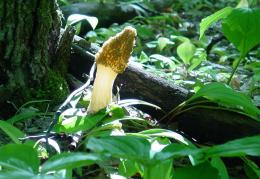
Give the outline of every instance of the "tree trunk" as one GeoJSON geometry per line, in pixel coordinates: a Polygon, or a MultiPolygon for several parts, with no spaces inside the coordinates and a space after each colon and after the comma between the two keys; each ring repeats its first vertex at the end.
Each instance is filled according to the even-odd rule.
{"type": "Polygon", "coordinates": [[[18,106],[30,100],[41,99],[50,99],[58,103],[67,95],[68,91],[67,84],[63,77],[65,73],[66,67],[59,67],[65,64],[60,62],[61,57],[58,53],[65,55],[58,50],[61,42],[60,35],[60,29],[61,23],[58,11],[58,7],[55,0],[39,0],[35,1],[17,0],[13,1],[5,0],[1,0],[0,3],[0,97],[0,117],[6,117],[12,114],[15,109],[13,106],[18,106]]]}

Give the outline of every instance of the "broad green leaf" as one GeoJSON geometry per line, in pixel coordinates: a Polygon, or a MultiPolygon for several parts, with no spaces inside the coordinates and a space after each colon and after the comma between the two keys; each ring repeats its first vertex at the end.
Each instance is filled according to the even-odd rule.
{"type": "Polygon", "coordinates": [[[90,129],[94,127],[103,119],[104,119],[107,114],[105,111],[106,110],[101,110],[101,111],[95,114],[91,115],[87,115],[86,112],[83,112],[83,109],[71,108],[63,112],[59,118],[59,120],[58,124],[55,125],[54,129],[57,133],[58,132],[72,133],[84,130],[85,131],[90,129]]]}
{"type": "Polygon", "coordinates": [[[221,83],[215,82],[206,85],[201,88],[200,89],[197,93],[192,96],[187,102],[189,102],[197,99],[203,97],[211,101],[223,106],[232,108],[244,112],[249,115],[253,118],[259,121],[260,110],[255,106],[249,97],[232,89],[226,85],[225,85],[221,83]]]}
{"type": "Polygon", "coordinates": [[[246,158],[243,158],[244,162],[244,170],[246,174],[249,178],[250,179],[259,179],[260,177],[260,170],[256,163],[255,163],[252,161],[246,158]]]}
{"type": "Polygon", "coordinates": [[[164,37],[160,37],[157,42],[158,42],[158,47],[161,52],[168,44],[174,44],[174,42],[170,41],[170,39],[164,37]]]}
{"type": "Polygon", "coordinates": [[[171,159],[169,160],[162,161],[152,165],[148,165],[144,166],[144,174],[143,178],[146,179],[172,179],[173,177],[173,162],[171,159]]]}
{"type": "Polygon", "coordinates": [[[258,44],[260,44],[260,34],[259,36],[260,28],[260,8],[256,9],[244,8],[236,8],[231,12],[227,18],[222,21],[222,29],[224,34],[228,40],[234,44],[236,48],[240,51],[242,56],[244,56],[254,47],[258,44]]]}
{"type": "Polygon", "coordinates": [[[176,66],[175,63],[171,60],[172,59],[165,56],[158,54],[154,54],[149,57],[152,59],[157,60],[167,65],[169,65],[170,69],[173,70],[174,70],[176,66]]]}
{"type": "Polygon", "coordinates": [[[206,30],[214,23],[215,23],[221,19],[222,19],[226,17],[232,12],[233,8],[231,7],[226,7],[222,9],[207,17],[203,19],[202,20],[200,24],[200,39],[202,38],[206,30]]]}
{"type": "Polygon", "coordinates": [[[119,174],[127,177],[130,177],[136,174],[137,172],[138,174],[138,167],[135,165],[137,165],[136,162],[128,159],[129,160],[122,160],[120,163],[118,170],[119,170],[119,174]]]}
{"type": "Polygon", "coordinates": [[[9,144],[0,148],[0,165],[1,165],[15,169],[19,169],[31,172],[38,173],[38,172],[40,161],[39,162],[37,151],[30,146],[25,145],[21,144],[9,144]]]}
{"type": "Polygon", "coordinates": [[[135,105],[143,105],[147,106],[152,107],[158,110],[158,109],[160,110],[162,109],[158,106],[154,104],[138,99],[126,99],[118,101],[117,105],[118,104],[120,107],[125,107],[135,105]]]}
{"type": "Polygon", "coordinates": [[[235,7],[237,8],[241,8],[244,7],[248,8],[249,6],[248,1],[246,0],[240,0],[239,4],[235,7]]]}
{"type": "Polygon", "coordinates": [[[171,158],[186,157],[184,156],[195,155],[193,156],[200,154],[200,150],[199,149],[193,148],[183,144],[172,143],[165,147],[162,151],[155,154],[154,159],[156,160],[163,161],[168,159],[171,158]]]}
{"type": "Polygon", "coordinates": [[[229,175],[228,174],[227,169],[223,161],[218,157],[213,157],[211,161],[210,162],[212,167],[216,168],[218,171],[220,178],[221,179],[229,179],[229,175]]]}
{"type": "Polygon", "coordinates": [[[144,134],[150,136],[162,137],[166,137],[174,139],[177,141],[187,145],[190,145],[195,147],[196,146],[191,143],[193,142],[191,142],[185,138],[181,135],[175,132],[169,130],[163,129],[150,129],[143,131],[139,132],[140,134],[144,134]]]}
{"type": "Polygon", "coordinates": [[[92,150],[93,151],[101,153],[107,153],[114,157],[118,157],[126,159],[130,159],[132,160],[145,162],[145,161],[149,160],[150,144],[146,139],[138,137],[130,136],[107,136],[109,137],[97,138],[90,138],[86,144],[86,147],[92,150]]]}
{"type": "Polygon", "coordinates": [[[174,170],[173,179],[221,179],[219,175],[218,176],[218,171],[213,167],[211,166],[209,162],[207,162],[200,164],[201,165],[187,167],[181,168],[177,168],[174,170]]]}
{"type": "Polygon", "coordinates": [[[22,143],[19,140],[19,138],[21,138],[25,136],[25,134],[17,128],[12,125],[9,123],[5,121],[1,120],[0,121],[0,129],[2,129],[12,140],[14,142],[18,144],[22,143]]]}
{"type": "Polygon", "coordinates": [[[44,174],[44,175],[35,174],[25,171],[9,171],[7,172],[1,172],[0,175],[0,179],[66,179],[61,176],[55,173],[54,175],[48,175],[44,174]]]}
{"type": "Polygon", "coordinates": [[[149,62],[150,59],[149,58],[146,53],[142,51],[140,57],[138,58],[138,62],[142,63],[146,63],[149,62]]]}
{"type": "Polygon", "coordinates": [[[177,47],[177,53],[178,55],[186,65],[189,64],[190,64],[190,62],[194,55],[196,50],[196,47],[189,41],[191,40],[187,40],[185,41],[177,47]]]}
{"type": "Polygon", "coordinates": [[[0,175],[0,179],[19,179],[17,178],[26,179],[33,179],[35,177],[36,179],[36,175],[35,175],[31,172],[18,170],[17,171],[13,171],[1,172],[0,175]]]}
{"type": "Polygon", "coordinates": [[[98,19],[95,17],[85,15],[77,14],[73,14],[69,16],[67,20],[67,25],[73,25],[83,20],[86,20],[90,25],[93,29],[95,29],[98,23],[98,19]]]}
{"type": "Polygon", "coordinates": [[[101,160],[101,156],[96,154],[92,154],[77,152],[73,152],[75,153],[66,153],[58,154],[52,157],[43,164],[42,167],[41,171],[42,173],[46,173],[52,171],[56,171],[64,169],[71,169],[80,167],[84,166],[88,166],[96,163],[96,162],[101,160]]]}
{"type": "Polygon", "coordinates": [[[23,121],[28,119],[32,119],[32,118],[40,115],[44,115],[46,113],[40,113],[36,111],[30,110],[26,111],[25,111],[18,114],[12,117],[7,120],[8,123],[13,124],[19,121],[23,121]]]}
{"type": "Polygon", "coordinates": [[[221,145],[217,145],[209,148],[204,151],[208,157],[215,157],[213,156],[220,157],[224,157],[243,156],[247,155],[254,156],[260,156],[260,135],[255,136],[251,137],[246,137],[241,139],[237,139],[226,143],[221,145]]]}
{"type": "Polygon", "coordinates": [[[71,108],[65,111],[60,115],[58,125],[57,123],[54,129],[57,132],[73,133],[79,131],[84,131],[89,130],[97,126],[102,120],[107,121],[113,121],[120,118],[123,118],[125,114],[123,109],[119,106],[117,105],[113,105],[106,109],[101,109],[98,113],[94,114],[87,115],[87,114],[83,108],[71,108]]]}

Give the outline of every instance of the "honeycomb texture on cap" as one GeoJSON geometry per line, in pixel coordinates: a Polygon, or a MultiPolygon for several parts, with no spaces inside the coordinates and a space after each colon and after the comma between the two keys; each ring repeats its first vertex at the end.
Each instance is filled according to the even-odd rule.
{"type": "Polygon", "coordinates": [[[126,68],[134,46],[135,40],[136,35],[137,35],[136,31],[133,27],[127,26],[119,33],[114,36],[109,38],[103,45],[96,55],[95,59],[97,64],[101,64],[105,66],[109,66],[114,71],[117,73],[122,73],[125,69],[126,68]]]}

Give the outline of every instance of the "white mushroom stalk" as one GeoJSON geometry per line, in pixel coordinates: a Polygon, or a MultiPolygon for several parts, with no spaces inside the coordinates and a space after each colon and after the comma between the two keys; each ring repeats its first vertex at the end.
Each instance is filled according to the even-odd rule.
{"type": "Polygon", "coordinates": [[[106,107],[112,102],[112,92],[114,81],[118,74],[124,72],[125,68],[126,68],[133,49],[134,44],[136,35],[136,30],[132,27],[126,27],[119,33],[107,40],[97,54],[95,58],[97,66],[97,70],[95,79],[91,98],[89,106],[87,110],[89,114],[93,114],[106,107]]]}

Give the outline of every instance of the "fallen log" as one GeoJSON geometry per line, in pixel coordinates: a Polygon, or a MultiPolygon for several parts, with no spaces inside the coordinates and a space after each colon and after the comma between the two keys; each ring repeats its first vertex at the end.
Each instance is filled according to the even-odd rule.
{"type": "MultiPolygon", "coordinates": [[[[162,125],[167,128],[181,131],[189,137],[197,140],[200,142],[221,143],[229,140],[252,135],[260,134],[260,124],[259,122],[248,117],[240,114],[228,111],[198,108],[198,109],[191,110],[175,117],[173,121],[164,120],[162,125]]],[[[131,63],[124,73],[118,76],[115,83],[116,85],[120,86],[120,95],[122,99],[128,99],[130,98],[141,99],[159,106],[167,113],[168,112],[181,103],[188,99],[191,94],[185,89],[170,83],[170,82],[144,70],[134,63],[131,63]]],[[[92,65],[94,60],[93,55],[86,53],[86,50],[94,54],[98,49],[98,47],[91,45],[84,50],[80,47],[74,46],[71,58],[70,71],[73,75],[82,80],[82,74],[87,73],[92,65]]],[[[142,108],[143,111],[147,112],[158,119],[164,115],[162,112],[149,108],[142,108]]],[[[75,41],[81,40],[78,36],[75,41]]]]}

